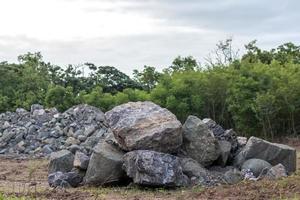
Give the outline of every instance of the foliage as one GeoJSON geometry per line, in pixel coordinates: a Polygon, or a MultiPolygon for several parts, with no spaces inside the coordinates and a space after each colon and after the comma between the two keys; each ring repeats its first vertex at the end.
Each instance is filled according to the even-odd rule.
{"type": "Polygon", "coordinates": [[[75,104],[86,103],[100,108],[105,112],[117,105],[131,101],[143,101],[150,100],[171,110],[183,123],[189,114],[196,115],[202,118],[211,117],[226,128],[233,127],[242,135],[255,135],[267,138],[280,136],[288,134],[298,135],[300,131],[300,47],[292,43],[286,43],[268,51],[260,49],[254,40],[245,46],[247,52],[239,59],[232,47],[232,39],[218,43],[215,53],[215,57],[207,60],[206,68],[201,67],[194,57],[176,57],[170,66],[159,72],[153,66],[146,66],[140,71],[135,69],[132,78],[112,66],[96,66],[91,63],[75,66],[70,64],[65,68],[47,63],[43,59],[41,53],[28,53],[18,57],[19,63],[0,62],[0,112],[10,111],[20,107],[29,108],[31,104],[36,103],[44,104],[48,107],[57,107],[61,112],[75,104]]]}

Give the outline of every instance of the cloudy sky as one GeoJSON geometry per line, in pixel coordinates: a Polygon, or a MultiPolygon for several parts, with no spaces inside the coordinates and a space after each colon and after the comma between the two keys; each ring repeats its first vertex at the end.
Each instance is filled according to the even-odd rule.
{"type": "Polygon", "coordinates": [[[294,0],[150,0],[7,0],[0,0],[0,61],[16,62],[16,57],[22,53],[41,51],[45,60],[63,66],[67,64],[79,64],[87,62],[91,62],[97,65],[112,65],[127,73],[131,73],[133,69],[148,65],[155,66],[160,69],[169,65],[177,55],[187,56],[192,55],[202,62],[218,41],[233,37],[236,48],[242,49],[244,44],[257,38],[259,47],[268,49],[285,42],[300,43],[300,0],[294,0]]]}

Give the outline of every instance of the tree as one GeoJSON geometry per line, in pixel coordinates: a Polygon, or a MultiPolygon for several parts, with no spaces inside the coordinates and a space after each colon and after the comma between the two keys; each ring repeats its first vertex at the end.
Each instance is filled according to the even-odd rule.
{"type": "Polygon", "coordinates": [[[143,70],[141,71],[139,71],[135,69],[133,72],[134,77],[136,81],[140,83],[145,90],[149,92],[155,87],[158,82],[159,79],[161,75],[161,73],[157,72],[155,68],[156,67],[147,66],[145,65],[143,70]]]}
{"type": "Polygon", "coordinates": [[[170,73],[182,72],[189,71],[196,71],[200,69],[200,66],[196,60],[196,59],[191,56],[185,57],[178,56],[173,60],[172,65],[168,67],[165,71],[165,72],[170,73]]]}

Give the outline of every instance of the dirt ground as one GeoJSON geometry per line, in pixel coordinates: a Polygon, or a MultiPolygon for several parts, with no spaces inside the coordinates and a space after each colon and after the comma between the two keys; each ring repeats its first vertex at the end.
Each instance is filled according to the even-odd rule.
{"type": "Polygon", "coordinates": [[[153,200],[151,199],[162,200],[164,199],[173,200],[205,199],[218,200],[228,199],[233,200],[280,199],[300,199],[300,139],[286,139],[280,142],[286,143],[296,148],[298,153],[297,162],[298,169],[296,173],[289,177],[275,181],[268,181],[264,180],[259,182],[245,181],[235,185],[227,185],[210,188],[195,187],[193,188],[182,188],[174,190],[169,190],[162,188],[150,189],[152,188],[138,188],[137,186],[117,187],[101,187],[97,188],[83,187],[63,190],[50,188],[47,183],[47,160],[40,159],[30,160],[19,160],[0,157],[0,200],[9,199],[51,199],[74,200],[98,200],[102,199],[115,200],[123,199],[144,200],[153,200]]]}

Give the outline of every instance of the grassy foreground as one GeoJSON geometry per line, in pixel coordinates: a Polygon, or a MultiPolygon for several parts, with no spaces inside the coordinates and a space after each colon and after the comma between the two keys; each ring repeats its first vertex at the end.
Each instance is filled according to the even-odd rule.
{"type": "Polygon", "coordinates": [[[47,182],[47,160],[17,160],[0,158],[0,200],[16,200],[39,199],[62,199],[79,200],[83,199],[92,200],[98,200],[102,199],[115,200],[121,199],[148,200],[152,199],[161,200],[165,199],[172,200],[206,199],[219,200],[228,199],[233,200],[276,199],[291,199],[293,200],[300,199],[300,139],[289,141],[289,145],[294,146],[297,150],[298,171],[292,176],[275,181],[269,181],[265,180],[257,182],[247,181],[242,182],[236,185],[227,185],[210,188],[195,187],[191,188],[181,188],[174,190],[169,190],[162,188],[150,189],[152,188],[141,188],[136,186],[118,187],[102,187],[96,188],[84,187],[66,190],[49,188],[47,182]]]}

